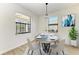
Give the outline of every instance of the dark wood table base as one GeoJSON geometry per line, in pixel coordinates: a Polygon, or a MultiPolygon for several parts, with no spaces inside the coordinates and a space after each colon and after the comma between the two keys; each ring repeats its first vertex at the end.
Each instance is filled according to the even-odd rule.
{"type": "Polygon", "coordinates": [[[47,53],[49,53],[50,47],[50,43],[42,43],[42,47],[44,52],[47,53]]]}

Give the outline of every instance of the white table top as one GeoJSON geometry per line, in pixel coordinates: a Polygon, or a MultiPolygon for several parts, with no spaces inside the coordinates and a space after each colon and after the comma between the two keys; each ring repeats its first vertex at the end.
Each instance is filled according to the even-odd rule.
{"type": "Polygon", "coordinates": [[[46,33],[42,33],[38,35],[37,34],[36,39],[37,39],[41,41],[51,42],[49,41],[53,40],[55,41],[58,40],[58,36],[54,35],[55,34],[46,33]]]}

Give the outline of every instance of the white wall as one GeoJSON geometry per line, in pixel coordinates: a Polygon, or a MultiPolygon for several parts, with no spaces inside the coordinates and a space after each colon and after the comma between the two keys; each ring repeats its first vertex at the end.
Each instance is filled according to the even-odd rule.
{"type": "Polygon", "coordinates": [[[25,43],[27,38],[29,37],[32,41],[35,35],[36,35],[38,31],[37,32],[38,24],[37,26],[38,22],[38,17],[29,11],[26,10],[20,6],[16,4],[0,4],[0,54],[5,52],[9,50],[19,46],[25,43]],[[15,21],[16,17],[15,19],[16,13],[17,12],[19,12],[23,14],[31,17],[31,33],[21,34],[16,35],[16,25],[15,21]]]}
{"type": "Polygon", "coordinates": [[[48,18],[47,20],[44,16],[42,17],[43,16],[39,17],[39,25],[38,23],[39,26],[38,31],[39,29],[39,33],[40,33],[44,32],[48,30],[48,18]]]}
{"type": "MultiPolygon", "coordinates": [[[[37,16],[31,12],[16,4],[0,4],[0,54],[5,52],[9,50],[19,46],[25,43],[26,42],[27,42],[26,40],[28,37],[32,40],[35,38],[33,37],[39,33],[37,32],[41,33],[39,32],[43,32],[47,30],[48,26],[48,20],[41,16],[40,16],[38,21],[38,16],[37,16]],[[16,26],[15,21],[16,17],[15,19],[16,13],[17,12],[19,12],[23,14],[31,17],[31,33],[23,34],[16,35],[16,26]]],[[[53,14],[52,12],[48,15],[51,16],[58,16],[59,17],[58,20],[58,25],[59,23],[58,28],[58,33],[61,39],[65,39],[65,43],[68,44],[69,44],[69,40],[68,35],[69,28],[64,28],[61,26],[62,16],[67,15],[69,11],[72,15],[73,13],[76,17],[76,26],[78,31],[79,29],[79,22],[78,24],[79,20],[78,21],[79,17],[79,6],[75,6],[75,7],[66,8],[62,10],[54,12],[53,14]]]]}
{"type": "MultiPolygon", "coordinates": [[[[76,22],[75,20],[76,24],[76,27],[78,31],[79,29],[79,6],[72,6],[74,7],[65,8],[61,10],[57,11],[53,13],[54,12],[49,13],[49,16],[58,16],[58,25],[59,23],[58,28],[58,32],[60,39],[65,39],[65,43],[68,44],[70,43],[70,39],[69,39],[68,35],[70,28],[71,27],[62,27],[61,21],[62,23],[62,17],[70,13],[75,15],[76,19],[75,17],[76,22]]],[[[42,15],[39,19],[40,19],[39,22],[40,23],[39,26],[39,32],[42,32],[44,28],[45,29],[46,29],[47,25],[46,26],[47,22],[46,21],[48,20],[43,19],[42,15]],[[46,27],[44,27],[44,26],[45,26],[46,27]]]]}

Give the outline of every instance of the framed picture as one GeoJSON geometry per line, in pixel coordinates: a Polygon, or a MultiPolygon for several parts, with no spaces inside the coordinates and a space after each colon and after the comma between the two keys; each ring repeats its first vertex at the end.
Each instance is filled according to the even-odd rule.
{"type": "Polygon", "coordinates": [[[65,16],[64,15],[62,23],[63,27],[70,27],[75,25],[75,16],[70,14],[65,16]]]}

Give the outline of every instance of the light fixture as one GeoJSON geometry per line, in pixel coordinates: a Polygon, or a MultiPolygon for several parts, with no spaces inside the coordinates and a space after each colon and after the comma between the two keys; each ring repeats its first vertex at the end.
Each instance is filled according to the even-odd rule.
{"type": "Polygon", "coordinates": [[[48,7],[48,3],[45,3],[46,7],[46,11],[45,16],[48,16],[47,10],[48,12],[47,7],[48,7]]]}
{"type": "Polygon", "coordinates": [[[48,3],[45,3],[45,17],[43,18],[48,19],[49,19],[48,14],[48,10],[47,6],[48,8],[48,3]]]}
{"type": "MultiPolygon", "coordinates": [[[[48,22],[49,17],[48,16],[48,3],[45,3],[45,8],[46,6],[45,11],[45,18],[44,16],[46,22],[47,20],[48,22]]],[[[46,32],[48,32],[48,26],[47,24],[45,31],[46,32]]]]}

